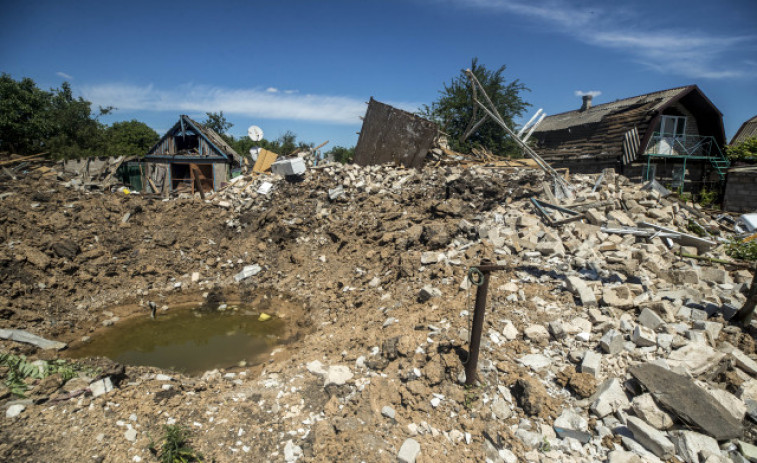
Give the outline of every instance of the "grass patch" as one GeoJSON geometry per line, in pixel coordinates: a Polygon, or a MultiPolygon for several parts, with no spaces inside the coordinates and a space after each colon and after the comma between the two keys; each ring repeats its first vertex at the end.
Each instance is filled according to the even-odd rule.
{"type": "Polygon", "coordinates": [[[204,457],[198,452],[191,447],[190,442],[191,434],[188,428],[178,425],[165,425],[163,435],[159,443],[160,449],[155,442],[151,442],[148,448],[150,452],[159,457],[161,463],[187,463],[196,462],[201,463],[204,457]]]}

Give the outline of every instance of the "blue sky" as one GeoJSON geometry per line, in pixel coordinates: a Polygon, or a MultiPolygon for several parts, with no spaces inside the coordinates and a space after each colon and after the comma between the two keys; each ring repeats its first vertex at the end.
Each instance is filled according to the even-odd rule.
{"type": "Polygon", "coordinates": [[[755,0],[665,0],[624,2],[585,0],[535,0],[275,1],[166,2],[162,1],[5,1],[0,22],[0,70],[16,78],[31,77],[43,88],[57,87],[67,79],[76,92],[97,105],[118,107],[114,114],[103,119],[106,123],[137,118],[163,134],[183,113],[202,120],[206,111],[222,111],[234,126],[230,132],[240,137],[252,123],[260,126],[270,140],[291,129],[303,141],[354,146],[369,97],[411,110],[436,99],[441,88],[476,58],[490,69],[505,64],[507,80],[520,79],[530,90],[523,98],[550,115],[580,107],[578,92],[596,92],[595,104],[682,85],[697,84],[722,112],[729,140],[743,121],[757,114],[757,7],[755,0]]]}

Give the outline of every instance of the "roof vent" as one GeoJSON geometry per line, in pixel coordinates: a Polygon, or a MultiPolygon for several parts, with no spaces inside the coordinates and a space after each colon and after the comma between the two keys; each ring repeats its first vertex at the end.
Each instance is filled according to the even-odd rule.
{"type": "Polygon", "coordinates": [[[587,95],[582,95],[582,101],[583,99],[582,105],[580,109],[580,111],[584,111],[590,108],[591,108],[593,95],[589,94],[585,94],[587,95]]]}

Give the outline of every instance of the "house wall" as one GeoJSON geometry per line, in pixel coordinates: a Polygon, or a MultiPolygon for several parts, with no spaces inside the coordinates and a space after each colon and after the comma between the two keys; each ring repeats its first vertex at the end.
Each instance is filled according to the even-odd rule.
{"type": "Polygon", "coordinates": [[[726,184],[723,202],[723,209],[727,211],[736,212],[753,212],[757,211],[757,168],[739,168],[729,170],[726,179],[726,184]]]}
{"type": "Polygon", "coordinates": [[[213,166],[214,180],[214,184],[213,186],[216,191],[221,188],[222,184],[227,181],[229,169],[228,168],[228,164],[222,163],[215,163],[213,166]]]}
{"type": "MultiPolygon", "coordinates": [[[[693,192],[697,192],[705,185],[715,181],[715,179],[702,177],[708,170],[709,163],[705,161],[688,161],[686,164],[686,172],[684,184],[684,191],[693,192]]],[[[682,160],[655,160],[653,158],[652,164],[656,166],[655,179],[666,187],[671,187],[673,183],[673,171],[678,168],[682,168],[683,164],[682,160]]],[[[630,165],[624,166],[622,173],[633,182],[640,183],[644,181],[644,176],[647,166],[646,162],[636,162],[630,165]]]]}

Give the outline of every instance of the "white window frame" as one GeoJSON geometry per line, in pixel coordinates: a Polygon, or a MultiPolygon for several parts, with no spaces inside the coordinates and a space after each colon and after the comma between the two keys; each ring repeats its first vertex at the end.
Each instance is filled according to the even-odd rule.
{"type": "Polygon", "coordinates": [[[664,138],[684,138],[686,133],[687,120],[687,116],[678,116],[662,115],[660,123],[660,136],[664,138]],[[663,132],[666,125],[666,121],[673,124],[673,133],[663,132]],[[681,131],[678,130],[680,121],[682,122],[681,131]]]}

